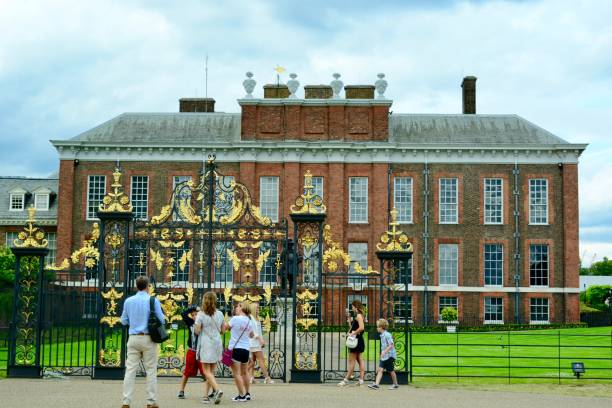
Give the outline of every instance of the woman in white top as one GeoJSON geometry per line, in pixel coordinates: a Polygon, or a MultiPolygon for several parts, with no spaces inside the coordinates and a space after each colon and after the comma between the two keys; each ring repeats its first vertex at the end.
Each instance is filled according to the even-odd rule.
{"type": "Polygon", "coordinates": [[[230,318],[229,325],[231,332],[230,342],[228,346],[232,351],[232,369],[234,380],[239,394],[231,400],[236,402],[251,401],[251,396],[249,390],[249,378],[247,370],[247,366],[249,358],[250,338],[253,337],[253,323],[249,316],[250,313],[248,305],[244,302],[240,302],[235,307],[234,317],[230,318]]]}
{"type": "Polygon", "coordinates": [[[273,384],[274,382],[270,377],[265,362],[263,350],[265,346],[265,340],[262,332],[262,328],[259,316],[259,304],[254,302],[250,304],[249,308],[250,310],[250,316],[254,326],[254,335],[250,340],[250,351],[252,355],[252,358],[249,362],[250,383],[254,383],[254,371],[255,363],[258,363],[261,370],[264,375],[264,384],[273,384]]]}
{"type": "Polygon", "coordinates": [[[216,296],[214,292],[207,292],[203,297],[201,310],[197,316],[194,331],[199,335],[196,355],[198,360],[202,363],[206,380],[205,389],[204,403],[213,402],[218,405],[223,393],[219,388],[214,376],[217,363],[221,358],[223,350],[222,335],[226,328],[223,315],[220,311],[216,309],[216,296]],[[212,386],[213,392],[209,393],[212,386]]]}

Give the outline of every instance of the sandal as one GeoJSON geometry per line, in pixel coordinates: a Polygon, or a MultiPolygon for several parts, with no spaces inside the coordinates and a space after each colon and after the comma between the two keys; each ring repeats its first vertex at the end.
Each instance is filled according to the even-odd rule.
{"type": "Polygon", "coordinates": [[[347,384],[348,386],[348,381],[345,379],[342,380],[342,381],[337,384],[337,386],[342,387],[346,386],[347,384]]]}
{"type": "Polygon", "coordinates": [[[274,380],[273,381],[270,377],[266,377],[268,378],[264,379],[264,384],[273,384],[275,383],[274,380]]]}

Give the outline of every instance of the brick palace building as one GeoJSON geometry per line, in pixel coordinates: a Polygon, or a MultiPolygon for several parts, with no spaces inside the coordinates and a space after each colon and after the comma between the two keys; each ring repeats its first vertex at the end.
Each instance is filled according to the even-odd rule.
{"type": "Polygon", "coordinates": [[[344,86],[344,98],[338,94],[339,78],[329,86],[304,86],[304,99],[289,93],[287,85],[265,85],[263,98],[252,97],[247,85],[247,96],[238,100],[240,113],[214,112],[214,99],[181,98],[179,113],[124,113],[72,138],[52,141],[60,156],[57,259],[68,257],[80,244],[95,218],[95,211],[105,193],[109,191],[114,166],[118,160],[124,173],[124,188],[131,197],[137,218],[148,219],[170,200],[173,186],[189,177],[197,180],[206,154],[215,153],[220,172],[243,182],[251,191],[263,214],[275,221],[287,217],[295,197],[301,193],[304,171],[312,171],[316,191],[323,196],[327,209],[327,223],[355,262],[377,266],[375,246],[386,227],[389,208],[397,207],[402,230],[409,236],[415,250],[410,273],[408,318],[422,319],[424,291],[429,291],[428,309],[435,320],[444,306],[456,306],[460,319],[475,318],[490,323],[514,323],[516,312],[523,323],[579,322],[578,158],[587,145],[569,143],[519,116],[503,114],[476,114],[476,77],[465,77],[462,82],[463,112],[458,114],[420,114],[389,112],[393,102],[385,98],[382,75],[376,87],[371,85],[344,86]],[[520,302],[514,305],[517,290],[520,302]]]}

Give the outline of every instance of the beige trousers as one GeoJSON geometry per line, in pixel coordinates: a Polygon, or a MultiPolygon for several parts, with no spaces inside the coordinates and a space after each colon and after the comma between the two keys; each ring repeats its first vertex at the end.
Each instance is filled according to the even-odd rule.
{"type": "Polygon", "coordinates": [[[123,387],[123,405],[130,405],[132,401],[135,379],[140,361],[142,361],[145,367],[147,383],[147,405],[156,405],[157,381],[158,345],[152,341],[149,335],[130,335],[127,344],[127,349],[126,366],[123,387]]]}

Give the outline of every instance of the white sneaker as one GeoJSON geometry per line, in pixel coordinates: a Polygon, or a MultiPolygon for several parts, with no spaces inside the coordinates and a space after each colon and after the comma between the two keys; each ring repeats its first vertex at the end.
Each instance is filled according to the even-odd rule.
{"type": "Polygon", "coordinates": [[[399,385],[395,384],[391,385],[388,389],[389,390],[394,390],[399,388],[399,385]]]}
{"type": "Polygon", "coordinates": [[[344,386],[348,385],[348,381],[345,379],[344,379],[336,385],[339,387],[344,387],[344,386]]]}

